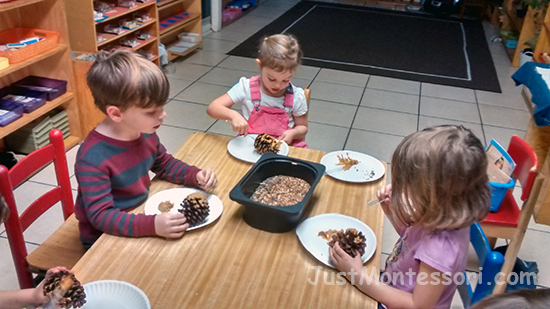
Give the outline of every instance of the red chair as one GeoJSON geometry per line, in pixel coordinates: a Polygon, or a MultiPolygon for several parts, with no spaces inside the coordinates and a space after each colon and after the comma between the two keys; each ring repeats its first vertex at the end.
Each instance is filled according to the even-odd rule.
{"type": "Polygon", "coordinates": [[[510,240],[505,256],[505,261],[502,267],[502,274],[499,281],[504,282],[504,284],[495,286],[494,294],[501,293],[506,290],[507,283],[506,279],[510,273],[514,265],[524,237],[527,228],[532,215],[540,186],[534,186],[535,180],[539,167],[539,163],[536,154],[529,144],[517,136],[513,136],[511,140],[507,151],[516,164],[512,177],[521,184],[522,193],[521,198],[523,204],[520,210],[512,193],[513,188],[508,190],[497,212],[492,213],[480,224],[488,238],[502,238],[510,240]]]}
{"type": "MultiPolygon", "coordinates": [[[[30,288],[34,286],[32,273],[42,273],[55,266],[64,266],[70,268],[75,265],[65,265],[63,261],[55,258],[68,252],[59,252],[59,247],[47,249],[43,248],[47,241],[29,255],[26,247],[23,233],[33,222],[54,205],[61,201],[64,219],[67,220],[73,212],[74,205],[70,183],[64,144],[63,133],[58,130],[52,130],[49,134],[51,144],[35,151],[28,155],[9,170],[4,166],[0,165],[0,191],[10,211],[10,215],[5,223],[6,230],[20,286],[22,288],[30,288]],[[13,190],[37,171],[53,160],[58,186],[47,192],[31,204],[20,216],[14,198],[13,190]],[[31,262],[31,256],[36,252],[40,257],[31,262]]],[[[78,228],[72,230],[77,234],[71,237],[70,246],[74,246],[76,238],[78,242],[78,228]]],[[[85,251],[80,243],[79,247],[74,248],[81,256],[85,251]]]]}

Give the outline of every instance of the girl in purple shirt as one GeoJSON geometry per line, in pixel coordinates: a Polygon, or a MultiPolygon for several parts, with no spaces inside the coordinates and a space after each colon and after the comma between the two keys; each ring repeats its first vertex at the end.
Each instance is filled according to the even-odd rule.
{"type": "Polygon", "coordinates": [[[360,255],[353,258],[347,254],[337,245],[329,249],[331,258],[340,271],[346,272],[346,277],[364,293],[375,299],[388,308],[449,308],[457,285],[464,282],[463,274],[467,258],[469,243],[469,227],[474,222],[482,221],[487,215],[490,207],[490,193],[487,174],[487,160],[484,148],[479,139],[469,130],[461,126],[437,126],[411,134],[400,143],[393,155],[391,164],[392,184],[380,189],[377,194],[386,215],[401,237],[387,261],[385,270],[379,279],[368,274],[363,268],[360,255]]]}

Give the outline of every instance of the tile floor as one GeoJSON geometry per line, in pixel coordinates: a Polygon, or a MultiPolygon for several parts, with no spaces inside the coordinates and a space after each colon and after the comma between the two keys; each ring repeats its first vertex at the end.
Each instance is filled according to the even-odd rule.
{"type": "MultiPolygon", "coordinates": [[[[326,151],[346,149],[367,153],[385,161],[389,161],[392,151],[404,136],[429,126],[441,124],[461,124],[471,129],[485,143],[494,138],[505,146],[512,135],[516,134],[523,137],[530,117],[521,96],[521,89],[515,86],[510,76],[515,70],[511,65],[502,44],[488,42],[502,89],[502,94],[361,74],[303,66],[298,71],[293,80],[298,86],[311,88],[310,129],[306,138],[311,148],[326,151]]],[[[224,55],[256,31],[278,17],[295,4],[299,0],[268,0],[239,20],[234,22],[217,33],[204,34],[203,49],[184,59],[179,59],[174,63],[176,70],[169,78],[171,85],[170,100],[166,107],[168,115],[158,134],[169,151],[174,152],[190,134],[197,131],[234,136],[229,124],[209,118],[205,112],[206,106],[214,99],[223,94],[242,76],[252,76],[258,74],[255,62],[251,59],[224,55]]],[[[550,286],[550,262],[546,259],[550,254],[549,247],[538,244],[550,242],[550,227],[532,222],[525,238],[519,256],[527,260],[537,260],[540,271],[539,282],[541,286],[550,286]]],[[[51,187],[54,169],[50,167],[45,169],[16,190],[16,200],[22,211],[37,194],[51,187]]],[[[46,216],[27,231],[28,245],[31,250],[43,241],[61,222],[61,210],[51,209],[46,216]]],[[[0,226],[0,290],[14,289],[18,286],[3,226],[0,226]]],[[[397,238],[390,224],[385,222],[382,252],[384,260],[397,238]]],[[[498,33],[498,29],[489,24],[484,24],[487,40],[498,33]]],[[[68,152],[71,175],[77,147],[68,152]]],[[[363,5],[349,0],[335,1],[327,1],[363,5]]],[[[73,190],[77,188],[72,175],[73,190]]]]}

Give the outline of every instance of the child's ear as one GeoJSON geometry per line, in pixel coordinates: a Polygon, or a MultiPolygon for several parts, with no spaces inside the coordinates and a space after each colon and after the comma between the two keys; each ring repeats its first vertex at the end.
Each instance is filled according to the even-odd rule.
{"type": "Polygon", "coordinates": [[[256,62],[261,70],[262,67],[260,59],[256,59],[256,62]]]}
{"type": "Polygon", "coordinates": [[[106,112],[107,116],[113,120],[114,122],[118,122],[120,121],[122,117],[122,113],[120,109],[118,107],[111,105],[107,107],[106,112]]]}

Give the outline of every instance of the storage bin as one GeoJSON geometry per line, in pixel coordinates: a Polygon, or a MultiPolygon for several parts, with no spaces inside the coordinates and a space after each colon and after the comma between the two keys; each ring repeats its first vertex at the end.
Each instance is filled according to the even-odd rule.
{"type": "Polygon", "coordinates": [[[323,175],[325,170],[325,166],[321,164],[275,154],[268,153],[261,156],[259,160],[253,165],[247,173],[232,190],[230,193],[230,199],[241,204],[244,221],[252,227],[262,230],[275,233],[281,233],[290,231],[298,225],[307,208],[310,203],[313,191],[323,175]],[[261,182],[270,177],[278,175],[283,175],[297,177],[302,179],[309,183],[311,187],[301,202],[291,206],[280,207],[263,204],[252,200],[251,197],[261,182]]]}
{"type": "Polygon", "coordinates": [[[179,41],[184,42],[195,43],[199,42],[199,34],[197,33],[183,32],[179,34],[178,33],[178,37],[179,41]]]}
{"type": "Polygon", "coordinates": [[[52,101],[57,98],[66,93],[67,81],[35,76],[29,76],[25,78],[12,85],[19,88],[24,88],[46,94],[46,101],[52,101]]]}
{"type": "Polygon", "coordinates": [[[0,101],[0,126],[3,127],[22,117],[23,113],[23,106],[9,101],[0,101]]]}
{"type": "Polygon", "coordinates": [[[511,180],[507,183],[503,183],[489,182],[490,187],[491,191],[491,205],[490,210],[491,212],[495,212],[499,210],[500,205],[509,189],[514,187],[515,183],[513,179],[509,179],[511,180]]]}
{"type": "Polygon", "coordinates": [[[22,28],[13,28],[0,32],[0,45],[4,45],[10,43],[17,43],[27,38],[36,37],[43,38],[43,40],[26,46],[17,50],[9,51],[0,51],[0,57],[8,58],[9,62],[13,64],[18,63],[51,49],[55,48],[57,44],[59,36],[59,32],[48,31],[36,29],[22,28]]]}
{"type": "Polygon", "coordinates": [[[0,89],[0,100],[7,101],[23,106],[24,113],[30,113],[37,109],[45,104],[46,100],[46,94],[42,92],[32,90],[24,88],[20,88],[9,86],[4,88],[0,89]]]}
{"type": "Polygon", "coordinates": [[[28,154],[36,150],[49,144],[49,133],[53,128],[49,117],[46,117],[38,119],[30,123],[9,135],[5,138],[7,147],[10,150],[16,153],[28,154]]]}

